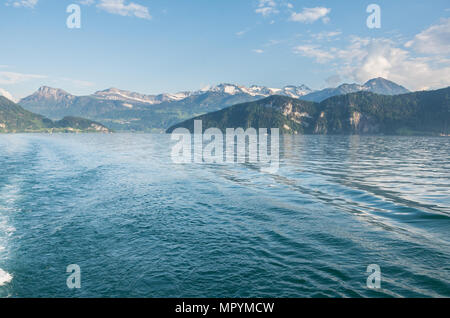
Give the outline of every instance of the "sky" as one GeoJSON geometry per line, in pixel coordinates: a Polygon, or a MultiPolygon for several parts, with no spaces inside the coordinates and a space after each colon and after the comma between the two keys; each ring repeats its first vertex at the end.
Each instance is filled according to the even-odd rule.
{"type": "Polygon", "coordinates": [[[381,76],[413,90],[433,89],[450,86],[450,2],[446,0],[375,0],[369,1],[301,0],[41,0],[0,0],[0,93],[18,99],[29,95],[44,85],[61,88],[75,95],[85,95],[111,87],[149,94],[194,90],[221,83],[275,87],[304,84],[313,89],[337,86],[342,83],[363,83],[372,78],[381,76]],[[71,14],[66,11],[70,4],[80,5],[80,28],[67,28],[67,19],[71,14]],[[380,28],[368,28],[367,19],[373,13],[366,10],[370,4],[376,4],[381,9],[380,28]]]}

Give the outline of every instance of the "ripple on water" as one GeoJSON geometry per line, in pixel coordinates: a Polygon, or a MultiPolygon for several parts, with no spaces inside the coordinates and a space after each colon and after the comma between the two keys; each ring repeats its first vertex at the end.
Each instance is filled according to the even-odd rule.
{"type": "Polygon", "coordinates": [[[150,135],[116,134],[106,135],[0,136],[0,146],[8,145],[8,152],[0,152],[0,283],[17,297],[200,297],[281,297],[450,296],[450,243],[448,237],[450,221],[448,139],[297,136],[285,139],[280,170],[274,174],[264,174],[251,165],[174,165],[170,159],[170,136],[150,135]],[[67,294],[65,268],[75,262],[82,267],[84,288],[67,294]],[[376,292],[366,289],[367,269],[368,264],[379,264],[382,271],[382,289],[376,292]],[[426,153],[414,151],[425,146],[430,149],[426,153]]]}

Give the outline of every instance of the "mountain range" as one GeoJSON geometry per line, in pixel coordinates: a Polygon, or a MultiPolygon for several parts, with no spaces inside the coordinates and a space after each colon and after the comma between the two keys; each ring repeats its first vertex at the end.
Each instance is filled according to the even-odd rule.
{"type": "Polygon", "coordinates": [[[313,92],[307,95],[302,97],[301,99],[309,101],[317,102],[321,102],[324,100],[334,96],[343,95],[362,91],[363,92],[370,92],[382,95],[396,95],[408,93],[410,91],[405,88],[391,81],[381,78],[376,78],[369,81],[362,85],[356,84],[343,84],[335,88],[328,88],[321,90],[313,92]]]}
{"type": "Polygon", "coordinates": [[[75,117],[65,117],[62,119],[57,121],[53,121],[43,116],[28,111],[6,98],[0,95],[0,133],[34,132],[111,132],[108,128],[101,124],[87,119],[75,117]]]}
{"type": "Polygon", "coordinates": [[[371,92],[364,91],[331,97],[319,103],[290,98],[285,96],[273,96],[260,100],[237,105],[191,119],[170,127],[166,132],[171,133],[177,128],[186,128],[193,132],[195,120],[202,120],[203,129],[213,128],[219,128],[225,133],[226,128],[279,128],[281,133],[288,134],[343,134],[374,135],[378,134],[395,135],[450,135],[450,87],[438,90],[410,93],[392,96],[375,94],[371,92]]]}
{"type": "Polygon", "coordinates": [[[232,84],[222,84],[197,91],[172,94],[147,95],[114,88],[96,92],[87,96],[75,96],[63,90],[44,86],[33,94],[20,100],[19,104],[28,110],[48,117],[52,119],[57,119],[67,116],[73,116],[84,117],[101,122],[109,127],[119,131],[161,131],[175,124],[193,117],[222,109],[240,103],[255,101],[273,95],[278,95],[311,101],[320,102],[330,97],[360,91],[389,95],[399,94],[409,92],[405,88],[390,81],[380,78],[369,81],[363,85],[353,84],[344,84],[338,87],[315,91],[304,85],[294,86],[286,86],[282,88],[272,88],[255,85],[248,87],[232,84]]]}

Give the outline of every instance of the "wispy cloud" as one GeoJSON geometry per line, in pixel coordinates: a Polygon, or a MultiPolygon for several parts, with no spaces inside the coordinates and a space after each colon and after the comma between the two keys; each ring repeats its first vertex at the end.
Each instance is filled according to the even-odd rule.
{"type": "Polygon", "coordinates": [[[303,11],[299,12],[300,13],[293,12],[291,15],[290,20],[295,22],[306,23],[312,23],[320,19],[325,23],[329,22],[329,18],[328,15],[331,11],[331,9],[330,8],[320,7],[316,7],[312,8],[304,8],[303,11]]]}
{"type": "Polygon", "coordinates": [[[311,37],[317,40],[327,40],[329,41],[333,39],[333,40],[337,40],[335,39],[339,38],[337,37],[343,33],[340,31],[333,31],[325,32],[327,31],[322,31],[322,32],[311,34],[311,37]]]}
{"type": "Polygon", "coordinates": [[[285,40],[277,39],[272,39],[268,41],[264,46],[268,47],[277,45],[281,43],[285,42],[285,40]]]}
{"type": "Polygon", "coordinates": [[[0,84],[5,85],[10,85],[19,83],[34,79],[40,79],[48,77],[44,75],[28,74],[13,72],[6,72],[2,71],[1,73],[0,71],[0,84]]]}
{"type": "Polygon", "coordinates": [[[251,50],[255,53],[260,54],[264,53],[264,50],[260,49],[253,49],[255,50],[251,50]]]}
{"type": "Polygon", "coordinates": [[[12,6],[17,8],[21,7],[28,8],[33,8],[37,5],[38,1],[39,0],[10,0],[5,4],[8,6],[12,6]]]}
{"type": "Polygon", "coordinates": [[[262,15],[263,16],[268,16],[270,15],[279,13],[279,10],[275,7],[277,7],[277,2],[276,4],[275,0],[259,0],[258,4],[258,8],[254,11],[257,13],[262,15]]]}
{"type": "Polygon", "coordinates": [[[79,0],[78,3],[80,3],[80,4],[89,6],[95,3],[95,0],[79,0]]]}
{"type": "Polygon", "coordinates": [[[294,49],[294,53],[299,54],[303,56],[313,58],[319,63],[325,63],[333,59],[334,55],[327,51],[319,48],[319,47],[315,45],[311,45],[307,44],[309,45],[304,45],[296,46],[294,49]]]}
{"type": "Polygon", "coordinates": [[[434,25],[421,32],[414,37],[414,39],[406,43],[405,47],[413,49],[420,53],[427,54],[446,55],[450,55],[450,18],[442,20],[439,24],[434,25]]]}
{"type": "Polygon", "coordinates": [[[116,14],[123,16],[134,16],[138,18],[147,19],[152,19],[148,8],[142,5],[132,2],[128,3],[124,0],[100,0],[96,7],[103,10],[109,13],[116,14]]]}
{"type": "Polygon", "coordinates": [[[235,33],[236,35],[236,36],[240,37],[244,35],[251,30],[248,28],[243,30],[242,30],[235,33]]]}

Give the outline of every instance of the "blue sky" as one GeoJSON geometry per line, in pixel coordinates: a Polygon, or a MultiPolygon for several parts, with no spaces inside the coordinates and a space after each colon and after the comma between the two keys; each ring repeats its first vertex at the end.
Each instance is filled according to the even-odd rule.
{"type": "Polygon", "coordinates": [[[80,95],[111,87],[115,87],[149,94],[199,89],[205,86],[226,82],[247,85],[255,84],[276,87],[305,84],[314,89],[337,85],[343,82],[363,82],[373,77],[382,76],[415,90],[450,86],[450,3],[446,0],[425,1],[421,0],[326,1],[274,0],[85,0],[0,0],[0,32],[2,43],[0,53],[0,92],[9,91],[16,99],[30,94],[42,85],[62,88],[72,93],[80,95]],[[71,2],[81,6],[81,29],[68,29],[66,8],[71,2]],[[377,3],[381,9],[381,29],[367,28],[367,5],[377,3]]]}

